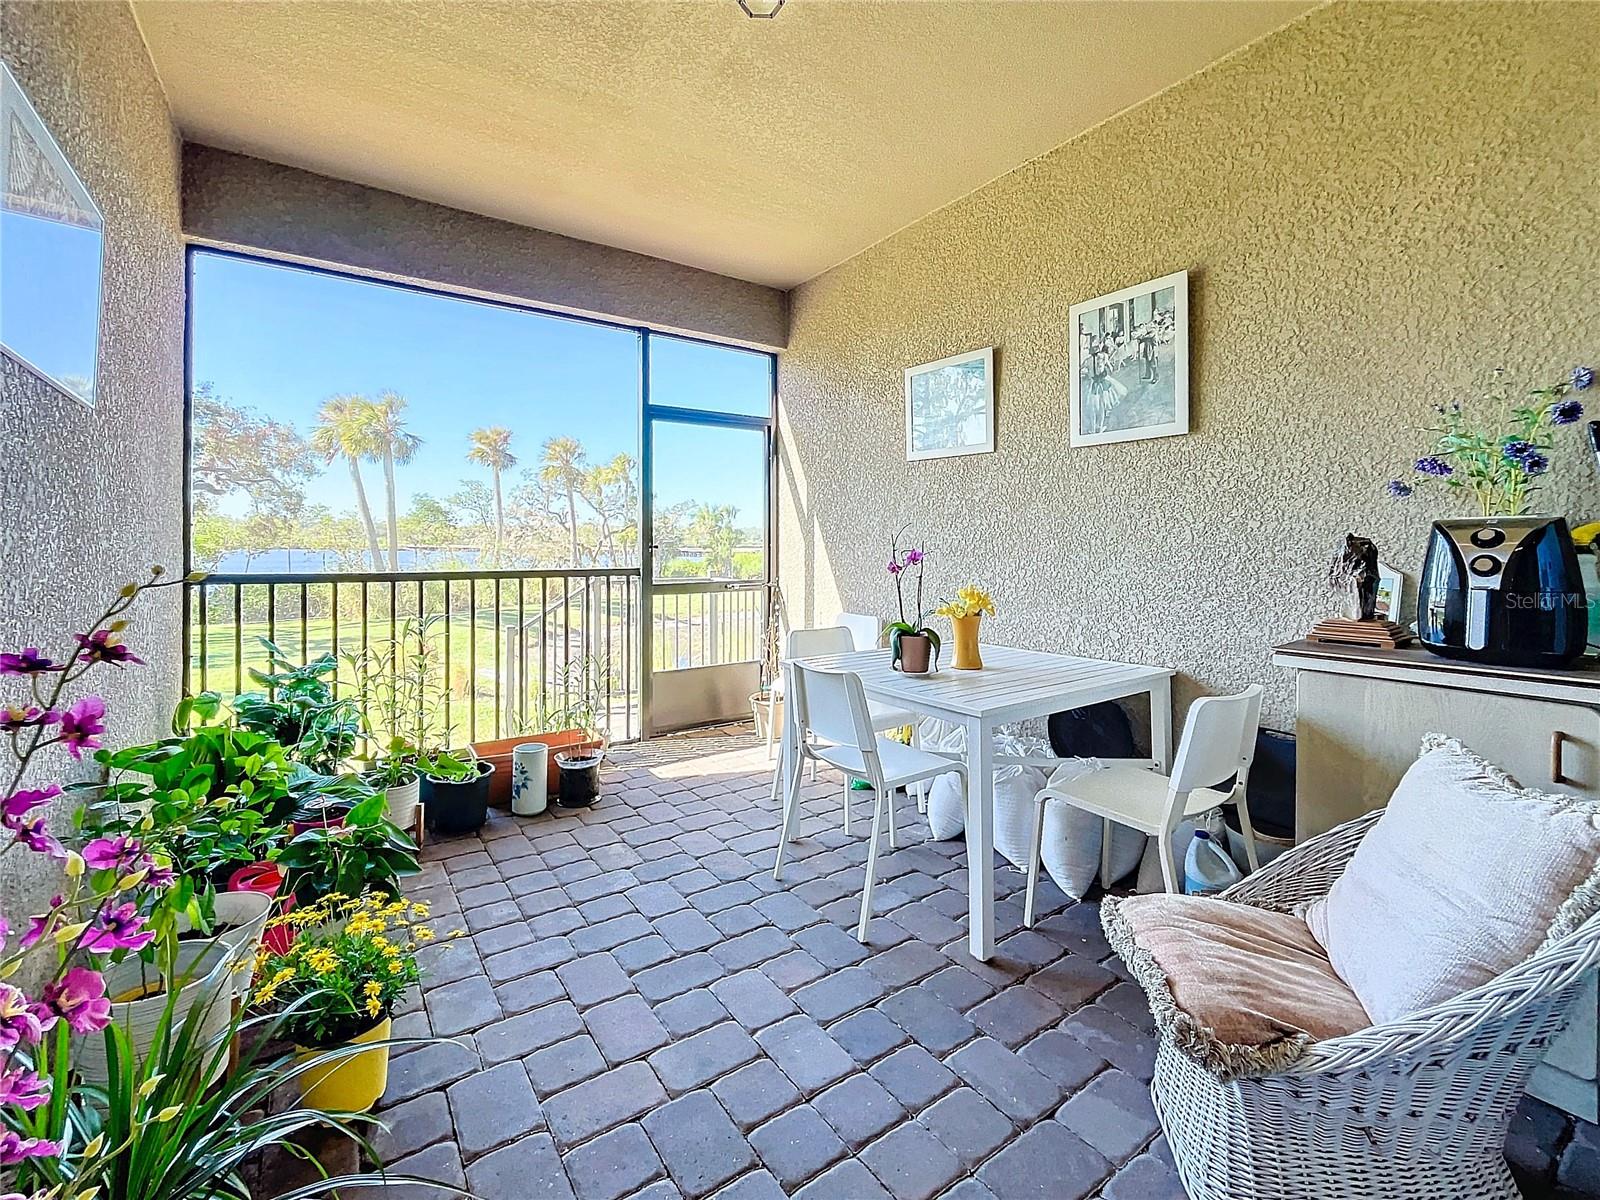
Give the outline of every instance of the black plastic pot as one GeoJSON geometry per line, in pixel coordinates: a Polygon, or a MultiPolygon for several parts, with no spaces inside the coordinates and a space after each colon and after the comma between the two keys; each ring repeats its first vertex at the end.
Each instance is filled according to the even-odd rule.
{"type": "Polygon", "coordinates": [[[557,753],[556,760],[560,773],[556,804],[565,808],[581,808],[591,806],[600,794],[600,770],[605,755],[598,753],[575,755],[557,753]]]}
{"type": "Polygon", "coordinates": [[[427,827],[438,834],[456,834],[473,832],[481,828],[487,818],[490,779],[496,769],[492,763],[476,760],[477,775],[461,781],[448,781],[423,777],[419,796],[424,806],[427,827]]]}

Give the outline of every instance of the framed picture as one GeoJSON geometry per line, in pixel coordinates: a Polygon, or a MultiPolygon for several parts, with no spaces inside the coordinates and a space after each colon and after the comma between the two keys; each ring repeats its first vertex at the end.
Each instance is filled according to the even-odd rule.
{"type": "Polygon", "coordinates": [[[1379,579],[1376,596],[1375,615],[1378,619],[1385,619],[1399,623],[1404,599],[1405,577],[1402,572],[1380,561],[1379,566],[1379,579]]]}
{"type": "Polygon", "coordinates": [[[905,369],[907,461],[993,452],[995,447],[993,351],[990,347],[905,369]]]}
{"type": "Polygon", "coordinates": [[[103,219],[98,207],[9,70],[0,63],[0,246],[0,349],[35,375],[93,406],[99,347],[102,268],[103,219]]]}
{"type": "Polygon", "coordinates": [[[1182,271],[1071,306],[1069,313],[1070,359],[1069,441],[1074,447],[1189,433],[1188,272],[1182,271]]]}

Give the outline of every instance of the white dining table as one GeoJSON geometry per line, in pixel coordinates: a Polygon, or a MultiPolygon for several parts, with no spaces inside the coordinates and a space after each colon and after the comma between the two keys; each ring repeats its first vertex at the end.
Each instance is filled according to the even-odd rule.
{"type": "Polygon", "coordinates": [[[892,668],[889,651],[880,649],[802,659],[808,666],[856,672],[869,699],[962,726],[966,731],[968,794],[966,830],[969,902],[969,949],[976,958],[987,961],[994,954],[994,731],[1002,725],[1107,701],[1148,693],[1151,717],[1151,758],[1170,774],[1172,749],[1171,668],[1093,659],[984,644],[980,649],[982,670],[956,670],[947,665],[927,675],[910,675],[892,668]]]}

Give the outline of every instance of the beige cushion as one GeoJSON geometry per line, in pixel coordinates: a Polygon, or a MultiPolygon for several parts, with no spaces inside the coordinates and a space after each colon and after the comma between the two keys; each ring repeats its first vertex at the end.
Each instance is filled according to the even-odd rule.
{"type": "Polygon", "coordinates": [[[1224,1078],[1275,1071],[1300,1057],[1313,1042],[1366,1028],[1372,1023],[1358,998],[1333,970],[1324,951],[1299,917],[1210,898],[1155,894],[1102,902],[1102,920],[1109,939],[1147,992],[1158,1024],[1178,1048],[1224,1078]]]}
{"type": "Polygon", "coordinates": [[[1527,958],[1550,936],[1571,931],[1600,906],[1600,888],[1590,881],[1600,859],[1600,805],[1526,789],[1453,739],[1431,736],[1328,895],[1305,908],[1307,925],[1376,1022],[1385,1023],[1479,986],[1527,958]]]}

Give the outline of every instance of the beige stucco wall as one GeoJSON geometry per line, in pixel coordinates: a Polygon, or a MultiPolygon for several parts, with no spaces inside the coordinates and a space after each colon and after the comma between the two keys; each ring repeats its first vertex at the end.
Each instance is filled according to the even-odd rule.
{"type": "Polygon", "coordinates": [[[779,290],[633,252],[563,236],[192,143],[184,147],[183,228],[190,237],[215,244],[261,251],[290,259],[347,267],[374,274],[767,348],[783,346],[787,327],[787,296],[779,290]]]}
{"type": "MultiPolygon", "coordinates": [[[[105,264],[98,397],[94,410],[42,383],[0,354],[0,649],[28,643],[57,649],[101,610],[122,583],[145,574],[154,562],[181,570],[182,264],[178,217],[178,145],[162,94],[127,6],[121,3],[6,3],[0,6],[0,51],[98,203],[105,220],[105,264]]],[[[166,589],[130,614],[129,640],[150,666],[103,669],[92,679],[109,706],[109,740],[123,745],[161,735],[178,694],[180,621],[176,589],[166,589]]],[[[0,857],[0,909],[15,927],[50,881],[37,870],[41,861],[20,852],[0,857]]],[[[86,775],[92,766],[61,757],[35,776],[35,783],[86,775]]],[[[0,681],[0,704],[21,698],[14,681],[0,681]]]]}
{"type": "MultiPolygon", "coordinates": [[[[1600,81],[1582,49],[1600,42],[1600,5],[1337,5],[1320,11],[935,214],[793,292],[790,345],[781,362],[780,575],[791,624],[826,621],[840,608],[886,614],[894,600],[883,565],[890,533],[908,521],[928,540],[936,591],[973,578],[992,587],[1000,610],[987,635],[1000,642],[1180,667],[1182,698],[1260,680],[1269,687],[1268,723],[1287,729],[1292,721],[1292,677],[1267,663],[1272,644],[1300,636],[1327,606],[1320,580],[1332,549],[1348,528],[1375,537],[1387,560],[1414,573],[1431,519],[1463,511],[1435,497],[1397,505],[1380,488],[1416,452],[1433,402],[1463,396],[1483,372],[1503,363],[1522,379],[1600,359],[1600,81]],[[1067,445],[1068,305],[1185,267],[1191,271],[1192,431],[1184,437],[1072,449],[1067,445]],[[906,463],[902,368],[989,344],[997,347],[998,450],[993,455],[906,463]]],[[[1600,490],[1577,429],[1564,438],[1547,498],[1550,510],[1600,518],[1600,490]]]]}

